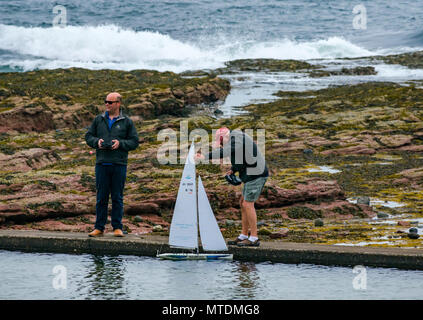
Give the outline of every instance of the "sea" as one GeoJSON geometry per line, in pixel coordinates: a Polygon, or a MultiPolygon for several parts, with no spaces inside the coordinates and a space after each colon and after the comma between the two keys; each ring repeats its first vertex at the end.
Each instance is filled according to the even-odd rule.
{"type": "Polygon", "coordinates": [[[122,70],[145,69],[179,72],[187,70],[223,67],[225,61],[248,58],[303,59],[328,59],[399,53],[423,49],[423,1],[363,0],[359,1],[341,0],[312,1],[308,0],[283,1],[269,0],[149,0],[95,0],[91,1],[1,0],[0,5],[0,65],[1,71],[25,71],[37,69],[80,67],[95,69],[109,68],[122,70]]]}
{"type": "Polygon", "coordinates": [[[378,75],[362,76],[336,76],[311,79],[307,74],[286,72],[272,73],[257,72],[233,75],[221,75],[231,81],[232,91],[219,107],[225,118],[244,113],[242,107],[248,104],[271,101],[278,90],[298,91],[320,89],[333,85],[352,84],[369,81],[391,81],[400,83],[423,79],[423,70],[396,65],[387,65],[380,61],[354,60],[343,59],[417,51],[423,49],[423,1],[410,1],[364,0],[360,1],[338,0],[313,1],[309,0],[186,0],[96,0],[90,1],[0,0],[0,72],[20,72],[33,70],[78,67],[92,69],[113,69],[122,70],[149,69],[179,73],[191,70],[207,70],[224,67],[225,62],[238,59],[263,58],[303,60],[330,68],[337,68],[373,65],[378,75]]]}

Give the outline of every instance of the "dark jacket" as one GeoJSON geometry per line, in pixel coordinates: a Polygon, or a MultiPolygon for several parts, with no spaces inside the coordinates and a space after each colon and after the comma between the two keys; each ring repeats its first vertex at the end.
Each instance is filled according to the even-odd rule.
{"type": "Polygon", "coordinates": [[[127,164],[128,156],[128,152],[137,148],[139,144],[139,140],[137,132],[132,120],[127,116],[122,114],[120,110],[120,114],[112,125],[111,129],[109,129],[108,122],[105,112],[94,119],[85,136],[86,143],[91,147],[96,149],[96,163],[111,163],[125,165],[127,164]],[[99,138],[105,141],[110,141],[114,139],[119,141],[119,148],[114,150],[100,149],[98,145],[99,138]]]}
{"type": "Polygon", "coordinates": [[[221,148],[215,149],[206,156],[207,159],[216,159],[230,157],[232,166],[231,169],[234,173],[239,171],[239,178],[245,183],[256,179],[260,177],[268,177],[269,175],[267,166],[264,158],[253,139],[247,134],[239,130],[233,130],[230,134],[230,141],[221,148]]]}

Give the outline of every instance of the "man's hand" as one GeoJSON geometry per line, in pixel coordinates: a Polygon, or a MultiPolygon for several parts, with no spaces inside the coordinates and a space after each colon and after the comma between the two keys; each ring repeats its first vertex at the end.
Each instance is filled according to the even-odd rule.
{"type": "Polygon", "coordinates": [[[98,146],[101,150],[102,148],[102,143],[105,141],[103,139],[99,139],[98,142],[98,146]]]}
{"type": "Polygon", "coordinates": [[[232,170],[230,170],[226,172],[226,175],[230,175],[234,173],[232,170]]]}
{"type": "Polygon", "coordinates": [[[112,150],[114,150],[118,148],[120,144],[119,142],[120,141],[115,139],[113,140],[112,141],[112,150]]]}
{"type": "Polygon", "coordinates": [[[201,161],[199,160],[204,160],[205,158],[205,156],[199,153],[198,152],[195,156],[194,154],[194,160],[197,162],[201,161]]]}

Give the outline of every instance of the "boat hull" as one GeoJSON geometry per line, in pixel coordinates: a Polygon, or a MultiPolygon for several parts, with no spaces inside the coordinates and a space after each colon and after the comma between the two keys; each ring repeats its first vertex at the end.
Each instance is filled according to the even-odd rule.
{"type": "Polygon", "coordinates": [[[202,254],[188,253],[164,253],[162,254],[157,254],[157,257],[161,259],[178,261],[191,260],[233,260],[233,254],[201,253],[202,254]]]}

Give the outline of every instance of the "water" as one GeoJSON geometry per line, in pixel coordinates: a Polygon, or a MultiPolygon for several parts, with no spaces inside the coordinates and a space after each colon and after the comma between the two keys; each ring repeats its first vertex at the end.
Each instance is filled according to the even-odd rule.
{"type": "Polygon", "coordinates": [[[411,80],[423,80],[423,71],[365,60],[338,60],[342,58],[392,54],[423,49],[423,7],[423,3],[414,1],[390,2],[383,0],[363,0],[367,15],[366,29],[356,29],[353,25],[355,3],[345,0],[314,1],[304,0],[296,1],[208,0],[185,1],[181,0],[128,0],[92,1],[70,0],[59,3],[66,9],[66,26],[53,28],[53,21],[60,14],[52,12],[58,2],[41,0],[0,1],[0,72],[77,67],[92,69],[115,69],[122,70],[149,69],[178,72],[225,67],[225,61],[249,58],[297,59],[320,64],[330,69],[373,65],[379,74],[372,76],[336,76],[320,78],[310,78],[307,73],[274,72],[242,73],[235,75],[222,75],[231,81],[232,89],[228,97],[220,106],[224,118],[244,113],[242,107],[249,104],[271,101],[278,90],[294,91],[315,90],[333,85],[354,84],[370,81],[391,81],[401,83],[411,80]]]}
{"type": "Polygon", "coordinates": [[[52,11],[59,3],[55,1],[35,0],[0,1],[0,70],[13,70],[17,71],[75,66],[95,69],[108,68],[125,70],[146,68],[179,72],[183,70],[221,67],[225,61],[244,58],[315,59],[330,59],[344,57],[355,57],[417,50],[423,48],[423,3],[411,0],[398,2],[382,0],[364,0],[358,3],[365,5],[367,16],[366,29],[354,29],[353,24],[355,3],[347,0],[314,1],[242,0],[225,1],[221,0],[154,0],[144,1],[128,0],[92,1],[70,0],[60,2],[66,9],[66,28],[52,27],[53,21],[59,14],[52,11]]]}
{"type": "Polygon", "coordinates": [[[353,268],[339,267],[330,267],[304,264],[258,263],[234,261],[230,262],[182,261],[164,261],[148,257],[124,256],[96,256],[87,254],[79,255],[13,252],[2,250],[0,254],[1,286],[0,299],[109,299],[188,300],[235,299],[239,300],[308,299],[421,299],[423,291],[423,271],[409,271],[385,268],[366,268],[366,288],[361,290],[354,289],[353,280],[359,273],[353,273],[353,268]],[[53,273],[53,268],[58,265],[66,267],[67,277],[66,289],[55,289],[53,285],[54,280],[60,273],[53,273]]]}

